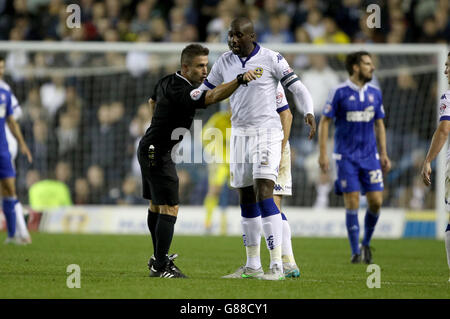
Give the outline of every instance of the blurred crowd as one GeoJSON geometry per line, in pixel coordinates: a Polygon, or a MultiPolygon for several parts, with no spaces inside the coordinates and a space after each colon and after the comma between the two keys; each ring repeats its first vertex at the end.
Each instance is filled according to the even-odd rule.
{"type": "Polygon", "coordinates": [[[258,41],[289,43],[295,42],[322,43],[424,43],[449,42],[450,36],[449,3],[447,0],[301,0],[294,1],[282,0],[110,0],[103,1],[86,0],[0,0],[0,40],[90,41],[197,42],[225,42],[228,26],[233,17],[240,15],[248,15],[255,23],[258,41]],[[78,4],[81,10],[81,28],[69,28],[66,22],[72,11],[67,12],[66,7],[70,4],[78,4]],[[372,3],[380,6],[380,28],[369,28],[367,22],[371,12],[367,12],[367,7],[372,3]]]}
{"type": "MultiPolygon", "coordinates": [[[[39,180],[52,179],[63,182],[70,187],[73,204],[147,204],[141,197],[140,173],[135,154],[138,141],[150,123],[151,114],[146,102],[157,79],[178,68],[179,52],[161,57],[141,52],[113,53],[58,53],[42,52],[28,53],[17,51],[6,53],[7,81],[20,101],[24,114],[19,120],[25,138],[33,153],[34,163],[30,166],[22,156],[17,159],[18,179],[18,192],[23,202],[27,202],[29,188],[39,180]],[[93,72],[75,74],[73,70],[87,67],[93,72]],[[46,72],[65,67],[65,72],[46,72]]],[[[449,4],[447,0],[374,1],[350,0],[332,1],[310,0],[296,1],[266,0],[262,1],[216,0],[195,1],[189,0],[140,0],[73,1],[51,0],[0,0],[0,40],[171,42],[226,42],[228,25],[235,16],[245,14],[254,20],[259,43],[385,43],[450,42],[449,4]],[[81,28],[68,29],[66,5],[76,3],[81,7],[81,28]],[[381,28],[368,28],[366,6],[373,3],[380,4],[381,28]]],[[[395,207],[428,208],[434,204],[432,190],[426,190],[417,178],[421,161],[435,126],[436,77],[433,56],[419,55],[394,57],[381,55],[374,58],[380,71],[374,81],[383,91],[388,139],[388,151],[393,163],[393,170],[386,178],[386,205],[395,207]]],[[[317,163],[317,142],[306,139],[308,132],[288,93],[288,100],[295,118],[291,134],[293,188],[296,195],[285,200],[287,205],[310,206],[342,206],[342,199],[332,193],[333,176],[320,175],[317,163]]],[[[347,77],[341,55],[286,55],[285,57],[312,94],[318,122],[329,90],[347,77]]],[[[208,189],[206,164],[180,164],[178,168],[181,204],[201,205],[208,189]]],[[[215,105],[196,114],[204,122],[222,106],[215,105]]],[[[230,192],[230,204],[238,204],[236,192],[230,192]]],[[[210,63],[217,59],[211,54],[210,63]]]]}

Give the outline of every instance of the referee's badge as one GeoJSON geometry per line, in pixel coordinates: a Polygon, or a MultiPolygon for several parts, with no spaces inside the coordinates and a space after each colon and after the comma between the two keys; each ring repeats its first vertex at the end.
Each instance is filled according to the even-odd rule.
{"type": "Polygon", "coordinates": [[[255,71],[257,78],[260,78],[262,76],[263,72],[263,68],[259,67],[255,69],[255,71]]]}
{"type": "Polygon", "coordinates": [[[199,100],[201,96],[203,91],[199,89],[195,89],[190,92],[191,99],[195,101],[199,100]]]}

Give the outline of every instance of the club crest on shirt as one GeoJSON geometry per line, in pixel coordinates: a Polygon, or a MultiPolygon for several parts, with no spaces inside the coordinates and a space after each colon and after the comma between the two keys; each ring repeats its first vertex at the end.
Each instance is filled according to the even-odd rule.
{"type": "Polygon", "coordinates": [[[374,95],[372,94],[368,94],[368,98],[370,103],[373,103],[374,101],[374,95]]]}
{"type": "Polygon", "coordinates": [[[441,114],[444,112],[447,106],[443,103],[441,104],[439,109],[441,114]]]}
{"type": "Polygon", "coordinates": [[[261,77],[263,73],[263,69],[260,67],[259,67],[255,69],[256,76],[259,78],[261,77]]]}
{"type": "Polygon", "coordinates": [[[324,113],[329,113],[331,111],[332,107],[330,104],[326,104],[326,106],[324,108],[324,113]]]}

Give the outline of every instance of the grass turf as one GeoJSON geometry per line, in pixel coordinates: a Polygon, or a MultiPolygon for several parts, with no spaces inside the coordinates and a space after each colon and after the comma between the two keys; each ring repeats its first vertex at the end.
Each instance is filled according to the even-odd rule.
{"type": "MultiPolygon", "coordinates": [[[[276,282],[256,280],[224,279],[219,278],[237,269],[246,259],[241,237],[197,236],[175,236],[171,251],[181,255],[175,262],[189,278],[185,279],[148,278],[147,261],[152,252],[150,236],[128,235],[78,235],[33,233],[33,244],[26,246],[0,245],[0,299],[14,298],[73,299],[81,298],[118,299],[173,299],[307,299],[401,298],[431,298],[435,299],[450,298],[449,272],[443,242],[435,240],[404,239],[400,240],[372,240],[376,249],[373,262],[381,267],[381,288],[368,289],[366,282],[369,275],[366,264],[355,265],[350,264],[349,246],[346,238],[293,238],[294,252],[302,274],[300,278],[276,282]],[[68,276],[66,269],[69,264],[78,264],[81,270],[81,289],[69,289],[66,284],[68,276]]],[[[262,245],[261,251],[265,271],[269,261],[267,249],[262,245]]],[[[6,234],[1,233],[0,240],[4,241],[6,234]]]]}

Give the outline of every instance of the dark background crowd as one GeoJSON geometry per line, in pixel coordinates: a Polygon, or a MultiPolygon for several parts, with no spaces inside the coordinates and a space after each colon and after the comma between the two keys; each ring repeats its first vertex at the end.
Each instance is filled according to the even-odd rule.
{"type": "MultiPolygon", "coordinates": [[[[147,204],[140,197],[140,175],[135,154],[137,141],[148,126],[151,117],[146,102],[157,80],[178,68],[179,52],[161,56],[139,52],[69,53],[38,52],[4,51],[6,57],[7,80],[20,102],[24,113],[19,122],[35,159],[31,167],[20,154],[17,161],[19,197],[26,203],[29,187],[37,181],[47,178],[60,180],[69,185],[74,204],[147,204]]],[[[309,0],[297,1],[265,0],[258,1],[218,0],[195,1],[189,0],[160,1],[156,0],[125,1],[0,0],[0,40],[136,42],[189,42],[226,43],[228,25],[235,16],[247,15],[254,21],[259,43],[308,43],[317,44],[376,43],[449,43],[450,37],[449,4],[447,0],[375,1],[350,0],[332,1],[309,0]],[[69,28],[66,22],[71,13],[65,10],[68,4],[78,4],[81,9],[81,28],[69,28]],[[366,24],[370,14],[365,10],[369,4],[379,4],[381,28],[371,28],[366,24]]],[[[389,154],[393,162],[393,169],[385,178],[386,206],[430,209],[434,204],[433,190],[426,190],[416,177],[436,123],[436,67],[436,61],[432,55],[420,54],[396,57],[381,54],[374,57],[378,69],[374,82],[383,90],[389,154]]],[[[310,206],[341,206],[343,200],[331,192],[332,176],[324,179],[317,170],[317,140],[310,142],[302,118],[288,95],[294,119],[291,135],[294,196],[286,200],[287,205],[310,206]],[[317,189],[327,183],[330,190],[326,203],[317,203],[317,189]]],[[[322,55],[286,54],[285,57],[312,93],[318,119],[329,89],[346,79],[342,55],[322,55]]],[[[181,204],[202,204],[207,188],[207,170],[205,164],[180,164],[179,168],[181,204]]],[[[197,118],[205,121],[222,106],[216,105],[198,113],[197,118]]],[[[235,192],[231,192],[230,204],[238,203],[235,192]]],[[[210,63],[214,62],[218,55],[210,54],[210,63]]]]}

